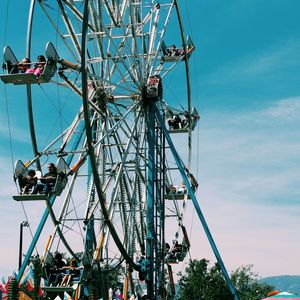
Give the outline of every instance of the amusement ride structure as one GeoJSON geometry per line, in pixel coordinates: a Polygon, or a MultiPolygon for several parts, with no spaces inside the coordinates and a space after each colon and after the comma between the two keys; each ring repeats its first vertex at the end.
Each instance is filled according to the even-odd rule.
{"type": "MultiPolygon", "coordinates": [[[[188,205],[194,206],[222,272],[234,299],[238,299],[195,196],[198,184],[190,170],[192,132],[199,119],[198,113],[191,103],[189,60],[195,49],[192,39],[185,36],[178,0],[147,1],[136,0],[31,0],[29,11],[26,50],[26,60],[19,60],[9,46],[4,47],[5,72],[0,78],[5,84],[22,85],[26,88],[29,125],[33,153],[26,162],[16,161],[14,174],[18,192],[13,198],[23,203],[24,207],[32,208],[37,202],[44,203],[44,210],[19,269],[16,280],[20,282],[30,267],[31,258],[38,252],[44,281],[42,288],[44,297],[52,299],[66,292],[75,299],[109,299],[109,287],[105,283],[110,273],[118,270],[118,279],[124,283],[122,294],[125,300],[133,296],[137,299],[174,299],[176,295],[171,265],[183,262],[187,255],[191,245],[184,222],[185,211],[188,205]],[[32,100],[37,89],[55,91],[54,87],[70,91],[75,100],[67,99],[67,106],[77,105],[77,110],[68,126],[62,128],[45,147],[39,142],[40,138],[36,131],[37,123],[32,100]],[[52,41],[49,34],[45,55],[36,62],[31,62],[32,40],[39,35],[34,29],[36,14],[55,34],[52,41]],[[185,108],[177,109],[173,108],[171,88],[177,85],[177,89],[185,90],[185,108]],[[183,159],[179,154],[172,139],[179,137],[187,140],[183,159]],[[58,253],[72,262],[73,267],[55,268],[58,253]],[[40,241],[46,246],[41,250],[36,250],[40,241]],[[46,235],[46,228],[51,227],[52,232],[46,235]],[[43,172],[48,164],[50,172],[43,172]]],[[[39,128],[47,137],[52,125],[49,120],[49,128],[39,128]]]]}

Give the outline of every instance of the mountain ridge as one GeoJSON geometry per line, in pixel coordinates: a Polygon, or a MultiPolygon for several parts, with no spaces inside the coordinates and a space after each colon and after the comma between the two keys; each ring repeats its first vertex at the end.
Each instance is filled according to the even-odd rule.
{"type": "Polygon", "coordinates": [[[259,279],[259,282],[263,282],[272,285],[277,290],[290,292],[296,295],[300,295],[300,275],[279,275],[277,276],[270,276],[259,279]]]}

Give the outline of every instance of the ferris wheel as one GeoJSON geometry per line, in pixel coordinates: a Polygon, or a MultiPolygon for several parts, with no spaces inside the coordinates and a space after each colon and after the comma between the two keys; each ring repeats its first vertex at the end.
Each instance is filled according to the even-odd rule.
{"type": "Polygon", "coordinates": [[[7,73],[1,76],[3,83],[26,86],[28,106],[28,114],[33,152],[26,162],[16,161],[15,176],[19,194],[14,196],[15,200],[23,202],[24,206],[32,207],[36,202],[45,203],[45,208],[18,274],[18,281],[22,277],[39,242],[47,244],[40,252],[45,275],[45,285],[43,289],[50,299],[65,291],[74,294],[74,299],[97,299],[101,296],[107,300],[109,286],[105,286],[105,274],[121,268],[124,285],[123,297],[134,296],[141,299],[173,299],[175,294],[171,265],[184,261],[190,249],[190,243],[185,226],[185,210],[189,203],[194,203],[210,242],[227,280],[228,275],[216,248],[195,196],[198,184],[190,170],[192,132],[198,122],[199,114],[191,104],[189,60],[196,47],[190,37],[186,38],[177,0],[148,1],[136,0],[64,0],[38,1],[32,0],[29,11],[26,56],[26,61],[17,58],[9,45],[3,49],[7,73]],[[58,111],[47,111],[47,115],[35,114],[34,97],[41,90],[50,101],[53,94],[62,95],[68,93],[58,111]],[[62,253],[76,263],[76,274],[53,282],[55,253],[62,253]],[[32,41],[42,49],[46,47],[45,53],[32,63],[32,41]],[[180,156],[174,145],[176,139],[185,140],[184,157],[180,156]],[[46,25],[47,37],[41,37],[41,33],[34,28],[38,21],[46,25]],[[56,114],[61,117],[60,128],[55,128],[56,114]],[[28,183],[28,178],[34,169],[33,184],[28,183]]]}

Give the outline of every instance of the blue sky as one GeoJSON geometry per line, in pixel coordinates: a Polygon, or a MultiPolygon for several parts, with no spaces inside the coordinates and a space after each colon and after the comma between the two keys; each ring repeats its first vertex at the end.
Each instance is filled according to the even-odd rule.
{"type": "MultiPolygon", "coordinates": [[[[262,276],[285,274],[299,274],[299,257],[300,241],[298,237],[300,229],[300,86],[299,82],[300,58],[300,2],[296,0],[274,0],[270,1],[238,0],[191,0],[180,1],[185,23],[185,32],[191,34],[197,48],[191,59],[192,92],[193,101],[201,115],[199,126],[194,133],[194,172],[197,176],[200,186],[198,193],[199,201],[228,270],[235,269],[243,264],[254,264],[254,270],[262,276]]],[[[10,153],[4,87],[1,83],[0,95],[0,170],[3,175],[0,185],[0,235],[4,241],[0,251],[0,273],[8,274],[17,265],[18,225],[22,219],[22,208],[9,197],[15,192],[11,175],[10,153]],[[8,252],[15,254],[8,259],[8,252]]],[[[26,110],[24,95],[19,87],[13,91],[8,87],[9,110],[18,112],[9,116],[14,125],[13,132],[22,146],[23,153],[31,150],[26,131],[27,124],[20,124],[20,117],[26,110]]],[[[9,19],[6,41],[14,46],[25,42],[24,27],[18,29],[17,24],[27,21],[14,6],[16,1],[10,1],[10,15],[14,11],[15,17],[9,19]]],[[[190,215],[194,217],[192,232],[192,257],[213,257],[196,216],[190,211],[190,215]]],[[[1,35],[0,42],[4,41],[5,13],[7,0],[3,0],[0,5],[1,35]]]]}

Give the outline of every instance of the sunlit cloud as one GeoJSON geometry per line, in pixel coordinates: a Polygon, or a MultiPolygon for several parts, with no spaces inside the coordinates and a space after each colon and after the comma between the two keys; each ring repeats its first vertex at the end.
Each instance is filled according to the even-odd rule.
{"type": "MultiPolygon", "coordinates": [[[[284,41],[278,41],[267,48],[260,49],[258,48],[256,52],[246,53],[242,56],[238,56],[233,60],[223,65],[221,65],[216,69],[205,75],[204,79],[206,84],[216,84],[216,87],[222,84],[232,84],[233,82],[241,84],[246,80],[255,80],[259,79],[263,83],[270,80],[276,76],[280,77],[281,73],[294,68],[300,60],[300,54],[298,50],[300,46],[300,39],[296,38],[291,38],[284,41]]],[[[297,75],[292,72],[288,71],[286,80],[289,77],[293,78],[297,75]]]]}

